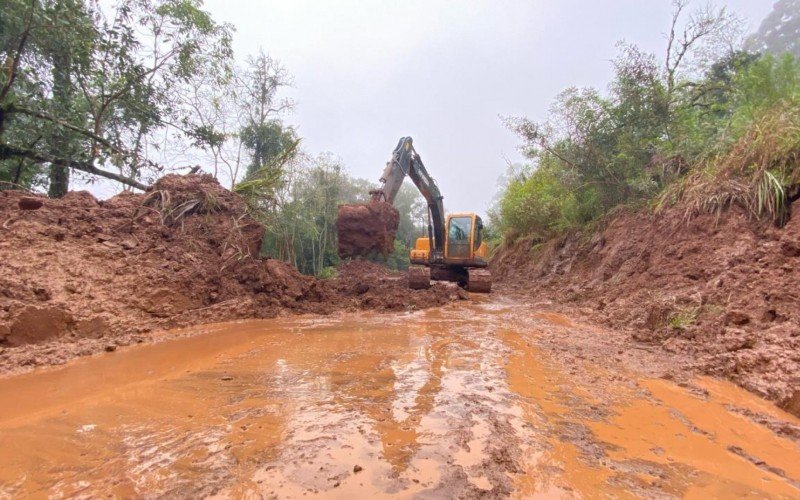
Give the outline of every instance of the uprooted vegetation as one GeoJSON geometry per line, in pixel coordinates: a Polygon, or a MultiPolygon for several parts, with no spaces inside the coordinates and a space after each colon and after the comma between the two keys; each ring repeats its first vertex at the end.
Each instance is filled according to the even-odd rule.
{"type": "Polygon", "coordinates": [[[457,288],[443,285],[421,292],[408,290],[404,275],[381,270],[356,261],[344,266],[336,279],[322,280],[303,275],[283,261],[258,258],[265,229],[248,215],[246,206],[238,194],[225,190],[209,175],[165,176],[144,194],[124,193],[100,202],[86,192],[73,192],[58,201],[19,191],[0,191],[0,208],[5,232],[0,247],[0,370],[64,361],[74,356],[162,337],[157,330],[180,326],[244,318],[266,318],[289,312],[330,313],[347,309],[410,310],[434,306],[465,297],[457,288]]]}

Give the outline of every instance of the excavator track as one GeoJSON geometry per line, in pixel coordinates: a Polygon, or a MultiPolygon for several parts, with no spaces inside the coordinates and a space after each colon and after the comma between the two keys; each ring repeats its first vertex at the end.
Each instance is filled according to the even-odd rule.
{"type": "Polygon", "coordinates": [[[430,288],[431,273],[429,267],[421,266],[410,266],[408,270],[409,288],[414,289],[426,289],[430,288]]]}
{"type": "Polygon", "coordinates": [[[491,274],[487,269],[468,269],[467,289],[469,292],[484,293],[489,293],[491,290],[492,281],[491,274]]]}

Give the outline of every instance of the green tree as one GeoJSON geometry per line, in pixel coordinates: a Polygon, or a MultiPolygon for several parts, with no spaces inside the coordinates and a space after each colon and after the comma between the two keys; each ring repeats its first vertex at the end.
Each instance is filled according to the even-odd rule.
{"type": "MultiPolygon", "coordinates": [[[[80,1],[62,0],[47,2],[30,2],[11,0],[4,6],[0,21],[0,42],[5,61],[0,98],[0,138],[9,138],[21,147],[0,147],[0,171],[7,172],[4,180],[17,184],[43,180],[41,162],[17,152],[36,148],[46,155],[63,154],[69,155],[82,148],[85,137],[75,132],[84,128],[86,120],[74,109],[80,107],[76,100],[74,74],[84,68],[89,46],[96,35],[89,10],[80,1]]],[[[61,166],[51,166],[49,174],[52,195],[64,195],[68,185],[68,171],[61,166]]]]}
{"type": "Polygon", "coordinates": [[[738,20],[724,9],[705,7],[686,15],[686,1],[676,0],[674,5],[663,65],[655,57],[630,44],[620,43],[618,56],[614,60],[614,77],[605,95],[593,89],[567,89],[558,96],[548,119],[540,124],[524,118],[506,119],[506,124],[523,139],[522,150],[531,163],[527,167],[513,171],[489,219],[502,232],[511,238],[523,234],[545,239],[558,231],[588,223],[619,205],[650,199],[686,171],[686,166],[705,152],[711,136],[719,133],[721,117],[731,115],[730,102],[734,97],[735,75],[754,62],[751,56],[731,49],[739,28],[738,20]]]}
{"type": "Polygon", "coordinates": [[[350,180],[345,173],[341,162],[330,154],[324,154],[312,159],[307,159],[301,154],[301,162],[287,172],[272,204],[260,204],[258,215],[265,224],[268,230],[264,240],[263,252],[270,256],[291,262],[302,272],[317,275],[324,269],[338,264],[335,223],[342,197],[350,180]]]}
{"type": "MultiPolygon", "coordinates": [[[[204,65],[232,57],[229,26],[215,24],[199,0],[139,0],[121,3],[110,9],[101,9],[94,3],[77,0],[32,1],[9,0],[0,23],[3,27],[2,46],[6,61],[0,96],[0,163],[50,169],[50,193],[55,196],[62,195],[68,187],[70,170],[106,177],[143,190],[144,171],[159,174],[160,167],[147,159],[145,153],[160,145],[155,131],[170,128],[179,133],[186,132],[175,125],[176,94],[187,79],[204,65]]],[[[6,166],[0,170],[25,178],[6,166]]]]}
{"type": "Polygon", "coordinates": [[[291,127],[286,127],[276,118],[282,113],[292,109],[293,105],[292,101],[285,99],[278,99],[277,95],[280,89],[291,84],[291,79],[283,66],[261,50],[258,55],[249,58],[247,66],[238,77],[237,95],[240,102],[240,110],[246,114],[246,122],[240,131],[244,146],[250,151],[251,160],[248,166],[248,176],[252,176],[257,171],[266,165],[273,163],[275,159],[283,155],[298,140],[291,127]]]}
{"type": "Polygon", "coordinates": [[[244,147],[250,151],[251,157],[250,163],[247,167],[246,177],[251,178],[263,167],[274,164],[276,160],[293,148],[298,139],[292,127],[285,127],[277,118],[261,123],[250,123],[244,126],[240,133],[244,147]]]}
{"type": "Polygon", "coordinates": [[[400,215],[399,223],[396,238],[405,250],[413,247],[415,239],[421,235],[419,224],[415,229],[415,223],[414,219],[415,211],[418,215],[420,205],[424,204],[422,197],[415,185],[411,182],[407,180],[402,185],[395,198],[393,205],[398,211],[400,215]]]}
{"type": "Polygon", "coordinates": [[[291,181],[287,180],[287,168],[296,156],[300,140],[292,128],[284,126],[278,117],[283,112],[291,109],[292,103],[286,100],[278,101],[277,94],[280,88],[289,85],[290,81],[285,69],[277,62],[261,51],[258,56],[250,58],[246,70],[237,75],[234,96],[238,111],[245,117],[243,124],[237,135],[241,145],[247,152],[250,159],[248,164],[244,181],[235,188],[241,193],[248,192],[248,199],[266,202],[278,203],[278,190],[287,185],[291,185],[291,181]]]}

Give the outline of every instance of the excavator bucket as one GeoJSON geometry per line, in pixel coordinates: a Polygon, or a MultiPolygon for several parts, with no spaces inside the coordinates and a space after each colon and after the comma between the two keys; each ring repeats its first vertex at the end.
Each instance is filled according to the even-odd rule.
{"type": "Polygon", "coordinates": [[[394,250],[394,241],[399,223],[399,213],[391,204],[384,202],[371,202],[366,204],[345,204],[338,207],[337,227],[338,237],[338,252],[340,257],[344,258],[379,253],[386,255],[394,250]]]}

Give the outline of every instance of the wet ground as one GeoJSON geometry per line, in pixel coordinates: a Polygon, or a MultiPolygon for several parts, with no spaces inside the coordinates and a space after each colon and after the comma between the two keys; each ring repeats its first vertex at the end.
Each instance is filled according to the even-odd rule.
{"type": "Polygon", "coordinates": [[[203,334],[151,345],[133,347],[0,381],[0,497],[14,496],[277,497],[282,499],[314,494],[335,497],[631,497],[800,496],[800,421],[764,401],[725,382],[707,378],[676,382],[659,353],[624,345],[623,337],[514,302],[484,297],[434,310],[396,315],[359,314],[336,318],[295,318],[205,326],[203,334]]]}

